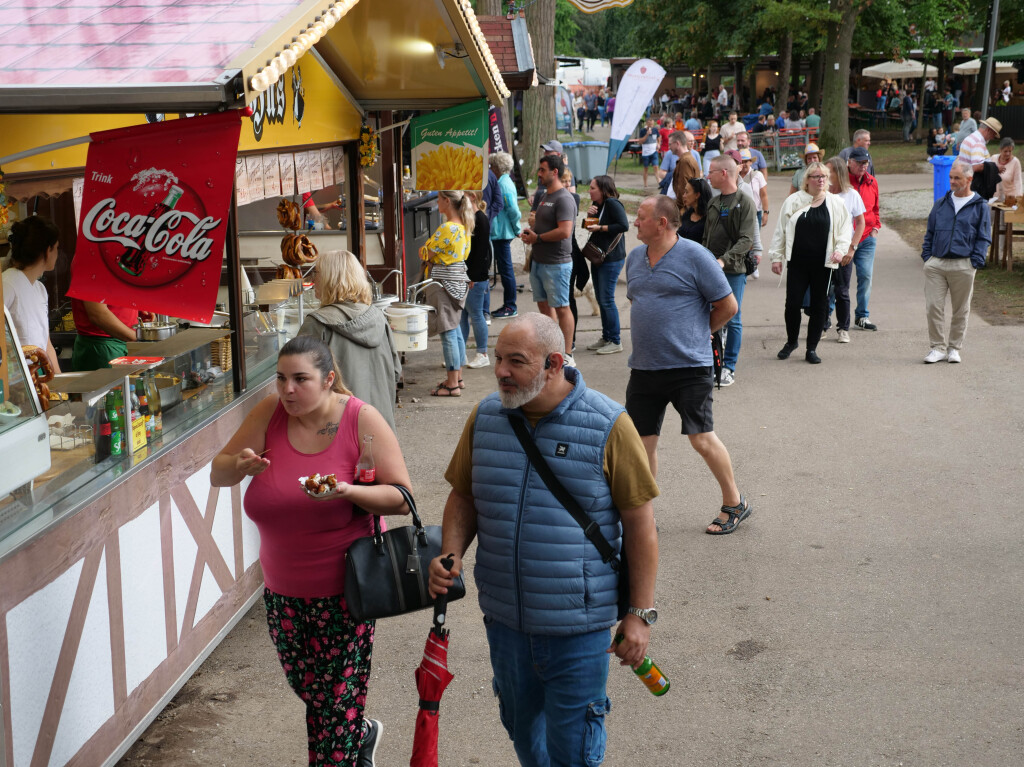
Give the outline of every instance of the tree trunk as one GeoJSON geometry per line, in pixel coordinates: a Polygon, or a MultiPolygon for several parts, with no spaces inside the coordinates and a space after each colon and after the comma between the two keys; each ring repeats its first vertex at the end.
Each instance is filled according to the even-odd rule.
{"type": "Polygon", "coordinates": [[[776,116],[783,110],[785,110],[788,102],[790,78],[792,65],[792,34],[787,31],[784,36],[780,45],[779,82],[779,90],[776,96],[775,109],[776,116]]]}
{"type": "Polygon", "coordinates": [[[825,56],[823,50],[814,51],[811,61],[808,88],[808,106],[820,110],[822,80],[825,56]]]}
{"type": "Polygon", "coordinates": [[[863,6],[855,0],[831,0],[830,9],[840,15],[839,22],[829,22],[827,26],[827,40],[825,54],[825,71],[823,81],[822,120],[819,143],[826,156],[831,156],[849,145],[848,98],[852,41],[855,24],[863,6]]]}
{"type": "Polygon", "coordinates": [[[930,61],[926,52],[922,60],[924,67],[919,83],[917,98],[917,127],[914,133],[914,137],[919,140],[927,137],[930,123],[932,119],[931,115],[925,115],[925,84],[928,78],[926,74],[930,61]]]}
{"type": "Polygon", "coordinates": [[[757,91],[757,69],[755,60],[750,69],[747,86],[749,95],[748,100],[748,112],[756,112],[758,107],[760,95],[757,91]]]}
{"type": "MultiPolygon", "coordinates": [[[[540,145],[556,137],[555,118],[555,90],[552,86],[541,84],[524,92],[523,102],[523,128],[518,149],[523,175],[530,193],[536,190],[536,167],[541,154],[540,145]]],[[[555,0],[535,0],[526,11],[527,26],[531,37],[537,72],[542,84],[545,79],[555,80],[554,37],[555,0]]]]}

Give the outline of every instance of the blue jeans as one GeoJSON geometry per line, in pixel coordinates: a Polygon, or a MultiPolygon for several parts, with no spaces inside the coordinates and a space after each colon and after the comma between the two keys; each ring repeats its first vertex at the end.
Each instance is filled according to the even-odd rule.
{"type": "Polygon", "coordinates": [[[859,319],[869,317],[868,303],[870,294],[876,245],[876,238],[872,236],[864,239],[858,246],[855,252],[853,261],[857,277],[856,302],[855,317],[859,319]]]}
{"type": "Polygon", "coordinates": [[[494,256],[497,271],[500,277],[503,291],[503,306],[512,309],[517,309],[517,286],[511,256],[510,240],[493,240],[494,256]]]}
{"type": "Polygon", "coordinates": [[[450,330],[442,332],[440,335],[444,360],[446,369],[450,371],[460,369],[465,366],[467,361],[465,340],[459,327],[455,327],[450,330]]]}
{"type": "Polygon", "coordinates": [[[620,344],[620,322],[618,310],[615,301],[615,291],[619,275],[624,264],[624,260],[619,260],[591,265],[591,272],[594,283],[595,296],[600,308],[600,312],[602,327],[602,338],[616,344],[620,344]]]}
{"type": "Polygon", "coordinates": [[[468,339],[471,324],[476,343],[476,349],[478,353],[487,354],[488,344],[488,329],[484,314],[489,294],[489,285],[487,280],[478,282],[474,282],[467,295],[461,321],[461,334],[465,345],[468,339]]]}
{"type": "Polygon", "coordinates": [[[522,767],[590,767],[602,764],[606,745],[605,717],[612,705],[606,694],[609,659],[610,632],[606,630],[568,636],[551,636],[526,634],[484,617],[493,673],[493,689],[499,700],[500,719],[509,734],[522,767]]]}
{"type": "Polygon", "coordinates": [[[732,289],[738,305],[737,312],[726,324],[726,335],[723,354],[723,367],[735,372],[742,339],[742,321],[741,314],[742,302],[747,278],[746,274],[727,274],[725,276],[732,289]]]}

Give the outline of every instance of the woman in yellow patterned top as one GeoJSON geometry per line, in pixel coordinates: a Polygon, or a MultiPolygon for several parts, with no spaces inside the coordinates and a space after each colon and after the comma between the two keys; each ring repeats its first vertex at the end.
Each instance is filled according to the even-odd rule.
{"type": "Polygon", "coordinates": [[[460,396],[464,387],[461,371],[467,360],[465,343],[460,330],[461,316],[469,285],[465,262],[470,250],[470,239],[474,224],[474,214],[471,200],[462,191],[441,191],[438,197],[438,210],[447,219],[440,225],[420,251],[420,258],[428,264],[430,278],[436,280],[443,289],[431,288],[427,294],[428,302],[434,307],[438,330],[440,334],[447,377],[431,391],[431,396],[460,396]]]}

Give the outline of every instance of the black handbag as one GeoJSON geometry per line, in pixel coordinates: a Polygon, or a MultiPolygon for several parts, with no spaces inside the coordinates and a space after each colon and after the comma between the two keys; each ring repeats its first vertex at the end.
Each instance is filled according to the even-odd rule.
{"type": "MultiPolygon", "coordinates": [[[[441,526],[423,526],[409,489],[399,485],[393,485],[401,492],[411,511],[413,525],[398,527],[381,532],[380,516],[373,516],[374,535],[356,539],[349,548],[345,562],[346,573],[344,595],[348,610],[355,620],[364,621],[395,616],[431,607],[435,604],[428,591],[429,561],[441,555],[441,526]]],[[[447,601],[452,602],[465,596],[465,585],[461,573],[448,590],[447,601]]]]}
{"type": "Polygon", "coordinates": [[[570,514],[583,530],[585,535],[597,549],[603,560],[618,576],[618,620],[623,620],[630,606],[629,575],[624,544],[618,556],[614,551],[596,523],[590,518],[575,499],[556,477],[529,433],[526,423],[522,419],[509,414],[508,418],[513,429],[530,462],[536,470],[548,489],[570,514]]]}

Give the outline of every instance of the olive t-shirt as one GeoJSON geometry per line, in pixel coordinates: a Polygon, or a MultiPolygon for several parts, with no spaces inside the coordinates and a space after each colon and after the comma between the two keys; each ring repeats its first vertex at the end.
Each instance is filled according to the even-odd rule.
{"type": "MultiPolygon", "coordinates": [[[[559,221],[576,221],[576,204],[571,193],[564,187],[554,192],[546,192],[537,207],[533,230],[539,235],[558,228],[559,221]]],[[[548,264],[558,264],[572,262],[571,236],[555,242],[538,241],[532,245],[532,260],[537,263],[548,264]]]]}
{"type": "MultiPolygon", "coordinates": [[[[650,470],[647,454],[633,422],[626,413],[622,413],[615,422],[605,445],[603,464],[603,471],[610,488],[613,501],[620,511],[636,508],[657,497],[660,491],[650,470]]],[[[472,497],[472,465],[473,431],[477,410],[476,406],[467,421],[446,473],[445,478],[456,492],[472,497]]],[[[524,409],[524,414],[534,427],[548,412],[532,412],[524,409]]]]}

